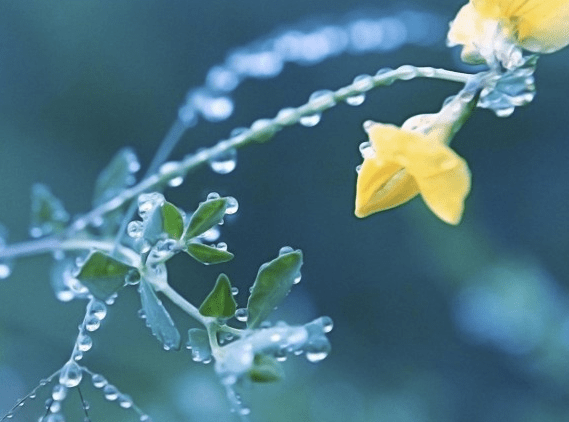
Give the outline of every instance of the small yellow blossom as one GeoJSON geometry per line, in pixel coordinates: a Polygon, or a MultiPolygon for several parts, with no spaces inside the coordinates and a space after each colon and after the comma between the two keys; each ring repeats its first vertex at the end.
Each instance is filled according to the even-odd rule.
{"type": "Polygon", "coordinates": [[[369,122],[365,125],[374,153],[366,155],[358,174],[356,190],[355,215],[362,218],[374,213],[401,205],[420,194],[427,205],[439,218],[450,224],[458,224],[462,216],[464,205],[464,201],[470,190],[470,172],[466,162],[448,146],[454,134],[470,112],[477,99],[473,99],[468,104],[458,98],[452,101],[437,114],[415,116],[407,120],[401,128],[388,124],[369,122]]]}
{"type": "Polygon", "coordinates": [[[496,59],[500,61],[507,67],[516,67],[521,59],[521,48],[537,53],[549,53],[557,51],[569,44],[569,0],[470,0],[470,2],[461,8],[451,25],[448,35],[448,42],[450,46],[463,45],[462,60],[472,63],[486,62],[490,64],[496,59]]]}

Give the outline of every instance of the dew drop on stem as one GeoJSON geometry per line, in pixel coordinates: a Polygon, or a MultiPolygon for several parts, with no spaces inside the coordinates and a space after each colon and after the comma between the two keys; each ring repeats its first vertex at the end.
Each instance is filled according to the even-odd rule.
{"type": "Polygon", "coordinates": [[[59,383],[66,387],[71,388],[75,387],[80,384],[83,375],[82,370],[76,362],[72,360],[70,360],[63,366],[60,372],[59,379],[59,383]]]}
{"type": "Polygon", "coordinates": [[[227,174],[231,172],[236,168],[237,162],[237,151],[233,147],[211,157],[208,161],[210,167],[215,173],[222,174],[227,174]]]}

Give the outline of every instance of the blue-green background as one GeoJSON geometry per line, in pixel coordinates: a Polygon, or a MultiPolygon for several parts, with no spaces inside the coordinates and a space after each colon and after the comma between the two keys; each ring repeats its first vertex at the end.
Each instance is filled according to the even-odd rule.
{"type": "MultiPolygon", "coordinates": [[[[567,388],[569,384],[569,265],[567,260],[569,219],[567,123],[569,50],[540,58],[536,75],[537,95],[534,102],[502,120],[485,110],[478,110],[454,140],[453,146],[468,162],[474,178],[462,223],[456,228],[441,223],[418,198],[405,206],[358,221],[353,215],[358,145],[366,138],[360,124],[368,119],[399,124],[413,114],[436,112],[444,99],[459,89],[454,83],[422,80],[401,83],[371,92],[362,107],[339,106],[326,113],[316,128],[292,127],[282,131],[269,143],[240,150],[237,169],[229,175],[217,175],[205,167],[191,174],[182,186],[165,192],[170,202],[191,211],[211,190],[238,198],[240,212],[222,227],[222,237],[237,258],[217,267],[201,267],[187,257],[177,256],[170,264],[170,283],[193,303],[200,304],[221,270],[242,290],[237,299],[243,307],[259,265],[273,258],[286,244],[304,250],[303,279],[272,318],[300,324],[323,314],[334,318],[331,356],[317,366],[295,357],[285,363],[287,378],[279,384],[254,387],[242,395],[252,407],[253,421],[384,421],[388,422],[457,421],[566,421],[569,416],[567,388]]],[[[127,144],[135,149],[145,169],[190,87],[201,86],[209,68],[222,62],[229,51],[312,17],[321,23],[342,23],[359,16],[396,16],[409,7],[436,14],[440,36],[462,3],[454,0],[422,2],[268,1],[27,1],[0,1],[0,221],[9,228],[11,242],[27,239],[31,186],[38,181],[47,184],[73,214],[89,211],[94,179],[116,151],[127,144]]],[[[188,351],[165,353],[136,314],[140,304],[135,289],[124,289],[94,338],[95,345],[81,362],[104,375],[158,421],[233,421],[211,365],[194,364],[188,351]]],[[[12,278],[0,282],[0,414],[68,359],[84,309],[84,302],[61,303],[55,299],[49,283],[50,256],[17,261],[12,278]]],[[[465,70],[455,51],[444,48],[444,35],[432,46],[405,45],[394,51],[361,55],[344,54],[310,67],[288,64],[276,79],[245,81],[234,94],[236,113],[219,125],[203,122],[188,132],[174,152],[175,159],[227,136],[231,129],[277,113],[281,107],[301,105],[314,90],[345,86],[357,75],[407,63],[465,70]]],[[[91,404],[91,421],[136,420],[136,415],[102,399],[100,392],[85,384],[83,394],[91,404]]],[[[38,420],[47,389],[15,416],[16,421],[38,420]]],[[[68,420],[79,420],[81,408],[75,391],[66,400],[68,420]]],[[[193,324],[181,313],[167,304],[181,330],[193,324]]]]}

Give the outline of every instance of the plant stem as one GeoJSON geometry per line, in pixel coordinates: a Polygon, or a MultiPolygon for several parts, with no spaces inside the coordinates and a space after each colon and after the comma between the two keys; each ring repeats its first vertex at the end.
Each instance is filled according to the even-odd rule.
{"type": "Polygon", "coordinates": [[[170,286],[166,285],[161,287],[157,290],[161,292],[169,299],[186,313],[193,318],[202,324],[207,327],[211,324],[214,318],[208,317],[201,315],[196,307],[185,299],[170,286]]]}
{"type": "MultiPolygon", "coordinates": [[[[284,127],[298,123],[302,117],[318,114],[351,97],[363,94],[377,87],[389,85],[398,80],[407,80],[422,77],[461,83],[466,83],[474,75],[429,67],[415,67],[407,65],[371,76],[364,81],[358,81],[332,92],[324,98],[312,99],[300,107],[283,110],[272,119],[260,119],[253,123],[249,129],[226,140],[221,141],[209,148],[187,156],[182,160],[172,164],[167,171],[153,173],[134,186],[124,190],[119,195],[95,208],[86,214],[75,219],[60,238],[50,237],[9,246],[0,250],[0,258],[8,259],[20,256],[32,255],[60,249],[88,249],[92,247],[73,246],[63,239],[71,239],[77,232],[82,230],[94,221],[100,220],[104,215],[124,205],[142,193],[152,190],[159,190],[175,177],[183,177],[190,171],[229,150],[240,148],[253,142],[265,142],[284,127]]],[[[183,128],[176,122],[169,133],[166,153],[161,152],[160,156],[165,157],[183,134],[183,128]]],[[[105,247],[93,246],[112,253],[113,249],[108,249],[105,242],[105,247]]],[[[123,250],[117,246],[117,252],[123,250]]]]}
{"type": "MultiPolygon", "coordinates": [[[[10,245],[0,249],[0,259],[10,260],[16,258],[27,256],[39,255],[61,250],[88,250],[95,249],[107,252],[111,252],[114,246],[113,242],[90,239],[71,239],[63,240],[54,236],[41,239],[28,241],[10,245]]],[[[119,254],[128,259],[131,266],[139,267],[141,263],[139,254],[131,249],[121,245],[117,250],[119,254]]]]}

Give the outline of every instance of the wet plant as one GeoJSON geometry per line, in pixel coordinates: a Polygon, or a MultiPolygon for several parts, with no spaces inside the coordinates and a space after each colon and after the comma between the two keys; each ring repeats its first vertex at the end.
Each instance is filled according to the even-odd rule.
{"type": "Polygon", "coordinates": [[[237,150],[251,144],[268,142],[280,131],[292,125],[317,126],[326,111],[343,103],[353,107],[362,104],[371,90],[416,78],[437,79],[460,85],[456,95],[448,98],[437,113],[413,116],[400,126],[367,121],[362,125],[370,140],[360,145],[363,162],[358,168],[355,204],[355,215],[362,218],[398,206],[420,195],[429,209],[444,222],[454,225],[460,223],[471,186],[469,164],[448,146],[476,108],[490,109],[499,117],[508,117],[516,107],[530,103],[535,95],[534,77],[538,54],[555,52],[569,43],[566,28],[568,6],[549,1],[546,15],[524,7],[528,2],[470,2],[459,12],[449,31],[449,44],[463,46],[463,59],[487,66],[478,73],[465,73],[444,69],[406,65],[362,75],[338,89],[315,91],[302,106],[282,108],[275,116],[256,120],[247,128],[235,130],[227,138],[170,161],[170,155],[184,133],[203,119],[212,122],[223,121],[234,112],[230,94],[244,78],[277,76],[285,62],[314,63],[352,48],[374,50],[347,36],[362,22],[317,27],[306,33],[286,31],[244,51],[230,54],[224,63],[210,69],[204,86],[190,90],[172,126],[142,177],[135,177],[141,167],[135,152],[128,146],[118,151],[94,183],[91,211],[73,217],[45,184],[33,185],[30,240],[10,244],[6,228],[0,232],[0,278],[10,277],[15,261],[38,254],[53,254],[52,286],[59,301],[84,300],[87,307],[71,352],[63,365],[18,402],[1,420],[12,419],[17,410],[48,384],[52,393],[40,420],[46,422],[65,421],[63,402],[77,389],[86,420],[90,420],[89,410],[80,388],[87,377],[107,400],[134,411],[141,422],[152,420],[143,407],[107,380],[113,377],[81,364],[82,357],[93,348],[93,333],[99,329],[116,298],[126,289],[136,289],[140,297],[140,316],[166,352],[187,347],[194,362],[211,363],[225,391],[232,410],[245,422],[251,411],[238,392],[244,384],[276,382],[286,373],[281,362],[289,356],[303,355],[309,362],[321,362],[332,350],[327,336],[334,324],[326,315],[300,325],[269,321],[269,316],[301,279],[302,251],[285,245],[258,268],[246,305],[235,301],[236,289],[224,272],[211,281],[211,292],[200,305],[178,293],[171,285],[167,263],[178,254],[206,265],[217,265],[239,258],[239,252],[217,239],[225,217],[239,211],[238,199],[212,192],[198,204],[175,204],[168,201],[167,187],[185,187],[193,171],[208,164],[215,173],[228,174],[236,167],[237,150]],[[200,327],[181,333],[162,301],[173,303],[200,327]],[[330,48],[315,57],[312,41],[316,37],[320,46],[327,42],[330,48]]]}

